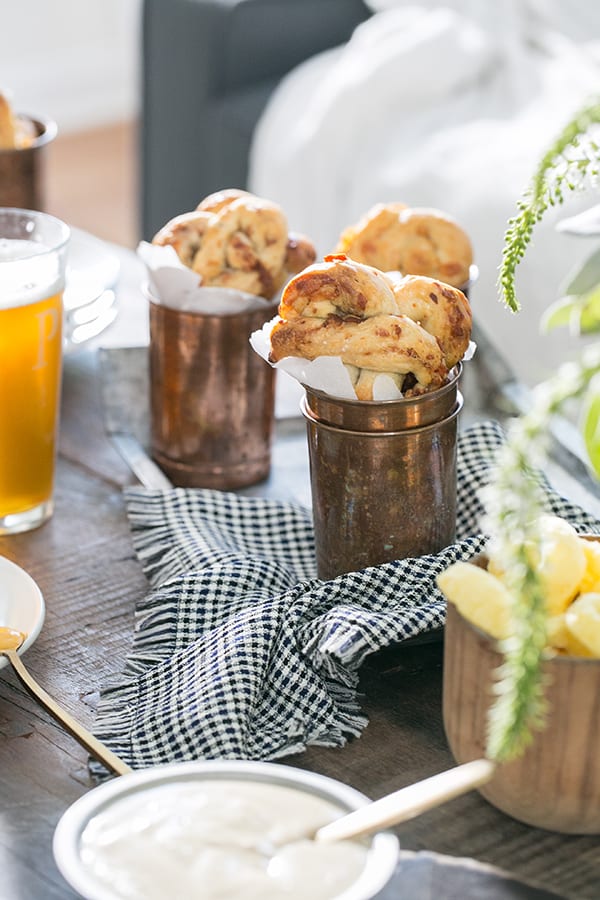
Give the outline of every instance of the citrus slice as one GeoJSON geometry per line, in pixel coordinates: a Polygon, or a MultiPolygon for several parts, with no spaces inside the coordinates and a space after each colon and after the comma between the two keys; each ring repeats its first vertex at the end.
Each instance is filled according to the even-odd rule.
{"type": "Polygon", "coordinates": [[[580,538],[586,559],[586,568],[578,588],[579,593],[583,593],[596,592],[600,591],[600,541],[593,541],[580,538]]]}
{"type": "Polygon", "coordinates": [[[600,658],[600,593],[583,593],[573,602],[565,614],[565,622],[568,635],[567,650],[573,655],[600,658]]]}
{"type": "MultiPolygon", "coordinates": [[[[583,540],[578,536],[574,528],[564,519],[551,515],[544,515],[539,518],[538,524],[540,539],[539,553],[536,547],[531,547],[530,560],[540,578],[546,601],[546,607],[549,615],[553,616],[562,614],[578,592],[588,564],[583,540]]],[[[503,579],[503,572],[497,561],[491,558],[487,569],[499,578],[503,579]]]]}
{"type": "Polygon", "coordinates": [[[507,638],[511,633],[510,617],[511,597],[505,585],[491,573],[473,564],[465,562],[456,562],[437,577],[438,586],[448,600],[454,604],[460,613],[472,623],[496,639],[507,638]]]}
{"type": "Polygon", "coordinates": [[[586,555],[581,540],[571,525],[563,519],[550,515],[541,517],[539,522],[541,541],[538,571],[543,585],[548,613],[552,616],[563,612],[577,593],[587,565],[586,555]]]}

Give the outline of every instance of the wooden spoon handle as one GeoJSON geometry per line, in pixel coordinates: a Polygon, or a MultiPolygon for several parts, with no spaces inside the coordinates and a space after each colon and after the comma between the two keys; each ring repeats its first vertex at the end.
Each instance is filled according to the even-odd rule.
{"type": "Polygon", "coordinates": [[[91,755],[112,771],[118,775],[126,774],[133,771],[130,767],[85,728],[65,710],[35,681],[26,668],[15,650],[2,650],[0,652],[7,657],[20,681],[27,690],[78,742],[88,750],[91,755]]]}
{"type": "Polygon", "coordinates": [[[316,832],[315,839],[321,841],[330,841],[341,840],[370,832],[411,819],[430,809],[442,804],[489,781],[494,773],[496,767],[494,763],[485,759],[478,759],[441,773],[399,790],[336,820],[322,827],[316,832]]]}

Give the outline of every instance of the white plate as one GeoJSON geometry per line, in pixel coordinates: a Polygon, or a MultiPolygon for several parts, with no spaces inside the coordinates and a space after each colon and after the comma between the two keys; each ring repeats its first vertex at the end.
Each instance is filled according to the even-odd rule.
{"type": "MultiPolygon", "coordinates": [[[[27,650],[35,641],[41,629],[45,615],[45,605],[41,591],[30,575],[14,563],[4,557],[0,557],[0,626],[11,628],[26,634],[27,638],[19,650],[19,654],[27,650]]],[[[9,664],[6,658],[0,656],[0,669],[9,664]]]]}
{"type": "Polygon", "coordinates": [[[115,286],[119,275],[120,263],[117,257],[103,241],[86,232],[72,227],[68,253],[64,302],[65,310],[68,316],[73,311],[94,301],[106,290],[115,286]]]}

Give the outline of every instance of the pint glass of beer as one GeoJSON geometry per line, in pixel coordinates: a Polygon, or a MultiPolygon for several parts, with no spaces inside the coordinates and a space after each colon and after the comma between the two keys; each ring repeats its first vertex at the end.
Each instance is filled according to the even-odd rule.
{"type": "Polygon", "coordinates": [[[53,487],[59,414],[62,360],[62,300],[69,229],[63,222],[44,213],[0,207],[0,534],[15,533],[37,527],[49,518],[53,509],[53,487]]]}

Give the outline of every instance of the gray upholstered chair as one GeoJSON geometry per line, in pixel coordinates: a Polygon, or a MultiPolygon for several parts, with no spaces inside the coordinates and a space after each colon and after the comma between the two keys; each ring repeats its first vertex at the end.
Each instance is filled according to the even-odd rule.
{"type": "Polygon", "coordinates": [[[311,55],[345,42],[357,24],[369,16],[369,10],[361,0],[143,0],[143,36],[140,207],[142,236],[148,240],[170,217],[190,209],[207,194],[220,188],[246,185],[248,155],[253,129],[272,91],[285,73],[311,55]]]}

